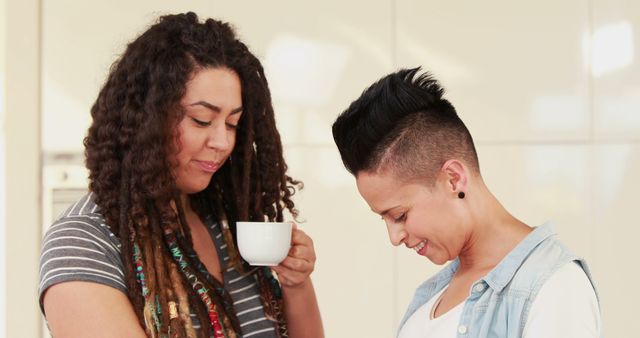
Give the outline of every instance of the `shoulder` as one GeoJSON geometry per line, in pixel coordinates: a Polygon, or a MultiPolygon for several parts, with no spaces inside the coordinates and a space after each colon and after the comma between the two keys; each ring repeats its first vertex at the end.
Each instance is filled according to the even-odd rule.
{"type": "Polygon", "coordinates": [[[544,269],[544,266],[551,266],[554,272],[561,267],[566,266],[566,263],[576,258],[577,256],[557,238],[557,235],[553,235],[543,241],[530,253],[528,258],[525,260],[524,265],[527,269],[544,269]]]}
{"type": "Polygon", "coordinates": [[[560,269],[568,265],[568,263],[580,259],[554,236],[550,236],[535,247],[522,262],[514,276],[511,282],[511,288],[519,290],[529,290],[535,294],[549,278],[555,274],[560,269]]]}
{"type": "Polygon", "coordinates": [[[89,281],[109,285],[122,291],[126,290],[124,279],[123,266],[120,256],[120,241],[110,230],[101,214],[92,208],[86,208],[92,205],[87,201],[88,194],[72,206],[55,221],[50,227],[43,238],[40,260],[40,283],[39,287],[41,296],[52,285],[68,281],[89,281]]]}
{"type": "Polygon", "coordinates": [[[539,300],[550,299],[557,299],[561,298],[566,299],[570,297],[576,297],[583,299],[593,298],[597,302],[594,288],[589,278],[581,266],[579,262],[575,261],[566,264],[555,272],[542,286],[534,300],[534,306],[539,300]]]}
{"type": "Polygon", "coordinates": [[[77,216],[82,215],[92,215],[94,214],[101,215],[99,206],[94,202],[94,194],[91,192],[89,192],[83,196],[68,207],[62,214],[58,215],[57,219],[65,217],[77,216]]]}
{"type": "Polygon", "coordinates": [[[600,329],[600,310],[594,287],[583,268],[576,262],[568,262],[547,279],[533,300],[527,319],[524,331],[524,337],[599,337],[600,329]]]}
{"type": "Polygon", "coordinates": [[[47,231],[43,239],[43,247],[53,240],[70,239],[75,239],[80,240],[84,239],[98,241],[98,243],[119,252],[120,241],[111,231],[97,205],[93,201],[91,192],[74,203],[57,218],[47,231]]]}

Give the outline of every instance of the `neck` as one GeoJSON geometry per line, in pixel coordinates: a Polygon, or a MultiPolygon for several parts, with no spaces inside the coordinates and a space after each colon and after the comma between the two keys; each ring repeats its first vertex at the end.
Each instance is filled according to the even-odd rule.
{"type": "MultiPolygon", "coordinates": [[[[180,197],[180,201],[185,217],[189,218],[190,217],[195,213],[191,205],[189,196],[186,194],[180,194],[179,199],[180,197]]],[[[172,200],[171,205],[175,212],[178,213],[178,209],[176,204],[174,200],[173,202],[172,200]]]]}
{"type": "Polygon", "coordinates": [[[180,194],[180,201],[182,205],[185,221],[186,219],[187,224],[192,231],[197,227],[203,226],[202,222],[201,222],[199,217],[193,209],[192,205],[191,205],[189,196],[186,194],[180,194]]]}
{"type": "Polygon", "coordinates": [[[473,189],[473,193],[468,202],[471,209],[471,219],[470,234],[459,256],[460,262],[459,273],[470,272],[479,272],[486,273],[495,267],[508,253],[514,249],[517,245],[532,229],[509,213],[481,181],[478,188],[473,189]]]}
{"type": "Polygon", "coordinates": [[[180,196],[180,201],[185,213],[188,213],[192,211],[190,203],[189,195],[181,193],[180,196]]]}

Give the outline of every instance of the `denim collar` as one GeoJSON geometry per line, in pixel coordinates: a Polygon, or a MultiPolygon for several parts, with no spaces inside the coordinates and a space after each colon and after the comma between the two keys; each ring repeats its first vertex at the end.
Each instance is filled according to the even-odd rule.
{"type": "MultiPolygon", "coordinates": [[[[510,253],[501,260],[499,264],[490,271],[486,276],[482,278],[494,291],[500,292],[512,279],[517,271],[529,255],[538,245],[551,236],[555,235],[554,226],[550,221],[533,229],[510,253]]],[[[431,285],[437,290],[449,284],[460,264],[459,258],[456,258],[439,273],[431,279],[424,283],[422,286],[431,285]]]]}
{"type": "Polygon", "coordinates": [[[512,279],[517,271],[523,263],[539,244],[555,234],[554,227],[550,221],[536,228],[530,233],[506,256],[502,260],[499,264],[486,275],[483,279],[489,286],[497,292],[500,292],[512,279]]]}
{"type": "MultiPolygon", "coordinates": [[[[529,255],[544,241],[555,234],[552,223],[548,222],[536,228],[517,244],[515,248],[502,259],[500,263],[489,272],[486,276],[475,283],[485,283],[495,292],[501,292],[511,281],[529,255]]],[[[439,272],[420,285],[417,289],[413,299],[399,327],[399,330],[403,327],[407,319],[421,306],[438,292],[447,286],[451,281],[460,264],[458,257],[439,272]]]]}

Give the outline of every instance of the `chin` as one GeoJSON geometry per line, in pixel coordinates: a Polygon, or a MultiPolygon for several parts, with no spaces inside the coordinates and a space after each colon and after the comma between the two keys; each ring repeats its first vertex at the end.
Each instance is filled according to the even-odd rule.
{"type": "Polygon", "coordinates": [[[200,192],[206,189],[208,185],[208,181],[205,186],[205,184],[195,184],[184,187],[179,187],[180,192],[186,194],[195,194],[200,192]]]}
{"type": "Polygon", "coordinates": [[[429,260],[433,263],[437,265],[443,265],[449,262],[449,260],[440,258],[429,258],[429,260]]]}
{"type": "Polygon", "coordinates": [[[208,187],[206,186],[201,186],[203,187],[199,187],[195,189],[194,188],[192,192],[189,193],[192,194],[199,193],[203,191],[208,187]]]}

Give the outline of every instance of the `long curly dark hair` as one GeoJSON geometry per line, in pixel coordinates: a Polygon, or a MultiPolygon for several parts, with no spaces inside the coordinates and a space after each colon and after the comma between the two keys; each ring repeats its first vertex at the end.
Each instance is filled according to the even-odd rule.
{"type": "MultiPolygon", "coordinates": [[[[291,197],[302,184],[288,176],[267,82],[261,63],[236,36],[230,24],[212,19],[200,22],[196,14],[190,13],[164,16],[128,46],[123,55],[112,65],[108,78],[91,110],[93,122],[84,141],[91,190],[111,230],[121,241],[121,255],[125,270],[129,298],[141,323],[151,337],[169,334],[179,337],[196,336],[189,317],[189,310],[196,312],[203,328],[201,334],[207,337],[217,329],[210,310],[213,305],[222,329],[229,337],[240,333],[239,324],[229,297],[219,281],[205,276],[197,267],[202,266],[194,252],[192,240],[172,171],[173,166],[170,155],[176,152],[177,126],[185,114],[179,102],[185,93],[186,84],[195,71],[205,68],[226,68],[238,73],[242,87],[243,114],[238,126],[236,146],[229,158],[214,176],[205,190],[190,196],[190,201],[199,216],[213,215],[226,225],[223,229],[231,259],[229,265],[245,271],[247,266],[237,252],[235,240],[235,221],[282,221],[285,208],[296,218],[297,212],[291,197]]],[[[282,309],[281,289],[268,269],[264,268],[257,271],[261,295],[267,316],[277,321],[280,335],[287,336],[282,309]]]]}

